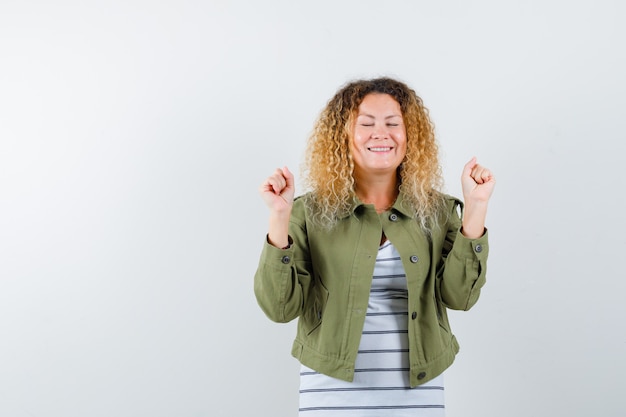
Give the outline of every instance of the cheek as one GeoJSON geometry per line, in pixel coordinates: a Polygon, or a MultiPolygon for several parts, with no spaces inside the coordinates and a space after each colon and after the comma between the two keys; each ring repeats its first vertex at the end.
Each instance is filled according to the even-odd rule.
{"type": "Polygon", "coordinates": [[[406,136],[402,135],[397,135],[396,138],[396,142],[397,142],[399,147],[403,149],[406,149],[407,145],[407,141],[406,136]]]}
{"type": "Polygon", "coordinates": [[[406,137],[403,141],[399,142],[399,148],[403,158],[406,154],[407,148],[407,144],[406,137]]]}
{"type": "Polygon", "coordinates": [[[350,146],[355,149],[358,149],[363,147],[364,142],[365,142],[363,138],[359,133],[355,133],[355,134],[351,142],[350,141],[350,146]]]}

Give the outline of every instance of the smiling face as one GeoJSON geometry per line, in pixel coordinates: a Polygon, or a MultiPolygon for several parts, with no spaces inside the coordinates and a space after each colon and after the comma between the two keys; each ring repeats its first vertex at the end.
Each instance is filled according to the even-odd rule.
{"type": "Polygon", "coordinates": [[[360,177],[366,175],[394,174],[406,155],[406,131],[400,106],[398,102],[388,94],[372,93],[366,95],[359,106],[350,143],[350,149],[355,167],[355,176],[360,177]]]}

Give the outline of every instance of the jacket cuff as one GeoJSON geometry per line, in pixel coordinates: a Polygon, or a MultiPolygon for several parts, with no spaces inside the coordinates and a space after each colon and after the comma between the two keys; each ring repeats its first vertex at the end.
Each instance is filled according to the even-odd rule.
{"type": "Polygon", "coordinates": [[[293,240],[290,235],[288,238],[289,246],[284,249],[279,248],[269,243],[268,235],[266,235],[265,240],[262,251],[261,257],[265,262],[267,264],[273,264],[277,263],[287,265],[292,265],[294,262],[293,257],[294,249],[293,240]]]}
{"type": "Polygon", "coordinates": [[[452,250],[458,257],[465,258],[470,258],[474,257],[480,261],[484,261],[487,259],[489,250],[488,239],[488,230],[485,228],[484,234],[480,237],[475,239],[469,239],[461,233],[461,229],[458,230],[453,246],[452,250]]]}

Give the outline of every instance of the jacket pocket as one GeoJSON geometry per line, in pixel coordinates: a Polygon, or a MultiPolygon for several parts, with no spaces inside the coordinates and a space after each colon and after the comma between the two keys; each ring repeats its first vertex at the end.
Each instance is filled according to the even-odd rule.
{"type": "Polygon", "coordinates": [[[317,329],[322,323],[324,311],[326,306],[329,294],[328,290],[325,288],[320,279],[317,279],[315,286],[311,288],[307,303],[305,306],[303,318],[304,329],[307,335],[309,335],[317,329]]]}
{"type": "Polygon", "coordinates": [[[437,278],[435,285],[434,300],[438,323],[440,328],[440,332],[442,337],[442,341],[449,339],[451,333],[450,326],[448,321],[447,312],[442,300],[440,285],[441,285],[441,279],[437,278]]]}
{"type": "Polygon", "coordinates": [[[437,296],[433,296],[433,303],[434,301],[436,311],[438,323],[441,329],[442,330],[446,333],[450,333],[449,326],[447,320],[447,315],[444,310],[444,308],[440,300],[438,300],[437,296]]]}

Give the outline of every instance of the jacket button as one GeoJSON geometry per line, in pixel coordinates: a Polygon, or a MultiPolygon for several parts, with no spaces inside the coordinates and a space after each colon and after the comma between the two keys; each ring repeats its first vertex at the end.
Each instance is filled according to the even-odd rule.
{"type": "Polygon", "coordinates": [[[290,257],[288,256],[283,256],[281,260],[283,264],[288,264],[290,261],[290,257]]]}
{"type": "Polygon", "coordinates": [[[418,256],[414,255],[413,254],[410,258],[410,261],[413,263],[417,263],[419,259],[418,256]]]}
{"type": "Polygon", "coordinates": [[[394,222],[396,222],[398,219],[398,215],[394,213],[392,213],[389,217],[390,220],[394,222]]]}
{"type": "Polygon", "coordinates": [[[411,317],[414,321],[417,317],[417,313],[415,312],[413,312],[411,316],[411,317]]]}
{"type": "Polygon", "coordinates": [[[420,372],[417,376],[418,379],[420,380],[425,378],[426,377],[426,373],[424,372],[420,372]]]}
{"type": "Polygon", "coordinates": [[[482,252],[483,248],[482,245],[478,244],[475,247],[475,251],[478,253],[482,252]]]}

